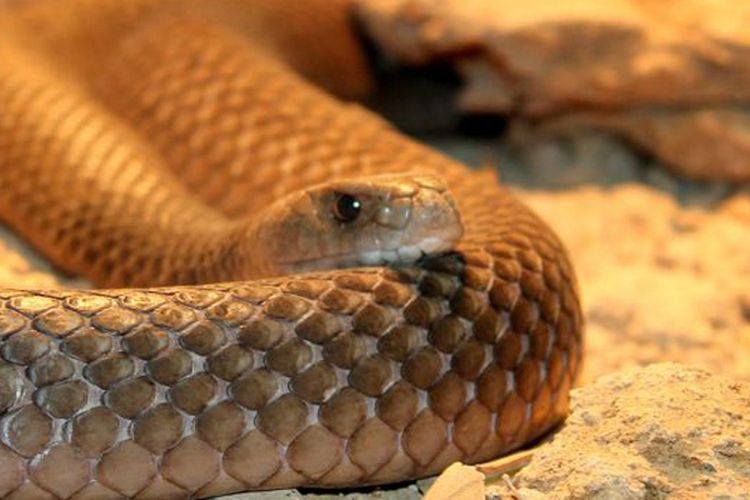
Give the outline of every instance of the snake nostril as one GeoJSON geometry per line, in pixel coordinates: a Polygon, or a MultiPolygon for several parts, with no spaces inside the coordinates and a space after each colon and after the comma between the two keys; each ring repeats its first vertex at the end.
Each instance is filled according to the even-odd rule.
{"type": "Polygon", "coordinates": [[[361,211],[362,203],[357,197],[349,194],[339,193],[336,197],[333,207],[333,214],[335,218],[341,222],[347,223],[352,222],[357,219],[361,211]]]}

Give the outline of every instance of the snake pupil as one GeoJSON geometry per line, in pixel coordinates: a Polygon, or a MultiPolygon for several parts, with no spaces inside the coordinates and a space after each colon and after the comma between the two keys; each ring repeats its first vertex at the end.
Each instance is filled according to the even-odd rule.
{"type": "Polygon", "coordinates": [[[334,215],[337,220],[347,223],[356,220],[360,213],[362,206],[362,202],[356,197],[352,195],[341,193],[343,194],[338,194],[334,206],[334,215]]]}

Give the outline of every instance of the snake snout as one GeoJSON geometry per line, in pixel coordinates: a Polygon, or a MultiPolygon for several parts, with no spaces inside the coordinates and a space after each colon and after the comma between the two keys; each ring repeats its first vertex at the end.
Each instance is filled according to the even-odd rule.
{"type": "Polygon", "coordinates": [[[412,186],[416,189],[407,196],[393,198],[382,203],[376,216],[376,220],[381,226],[381,235],[374,243],[372,248],[359,252],[359,262],[364,265],[372,265],[388,263],[411,263],[425,256],[450,250],[463,234],[463,226],[455,199],[441,178],[434,176],[417,176],[412,179],[412,186]]]}

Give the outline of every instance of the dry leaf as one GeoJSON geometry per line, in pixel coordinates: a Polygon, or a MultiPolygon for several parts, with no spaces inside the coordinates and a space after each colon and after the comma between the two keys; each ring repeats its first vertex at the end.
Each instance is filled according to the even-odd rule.
{"type": "Polygon", "coordinates": [[[456,462],[447,468],[438,478],[425,496],[425,500],[483,500],[485,497],[485,492],[484,475],[473,466],[469,466],[456,462]]]}

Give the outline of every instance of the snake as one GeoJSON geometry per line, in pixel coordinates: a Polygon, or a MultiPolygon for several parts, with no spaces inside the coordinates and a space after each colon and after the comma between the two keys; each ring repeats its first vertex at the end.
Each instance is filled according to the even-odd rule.
{"type": "Polygon", "coordinates": [[[436,474],[453,462],[479,463],[519,448],[556,426],[567,415],[570,389],[581,366],[583,322],[575,274],[565,247],[551,229],[488,170],[473,170],[407,137],[359,103],[374,85],[348,0],[214,0],[10,0],[0,5],[0,219],[62,271],[89,279],[95,289],[0,290],[0,496],[17,499],[203,498],[241,491],[307,487],[338,488],[395,483],[436,474]]]}

